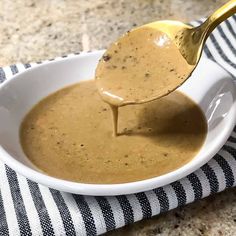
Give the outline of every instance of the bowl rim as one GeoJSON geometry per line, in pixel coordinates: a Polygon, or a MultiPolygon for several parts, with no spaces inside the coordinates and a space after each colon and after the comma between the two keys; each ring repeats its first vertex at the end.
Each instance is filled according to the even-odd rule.
{"type": "MultiPolygon", "coordinates": [[[[108,196],[129,194],[146,191],[156,188],[157,186],[157,182],[161,182],[157,187],[160,187],[173,182],[182,178],[193,172],[209,161],[220,149],[224,145],[231,133],[235,125],[236,111],[236,103],[235,99],[233,105],[230,109],[231,115],[234,119],[234,122],[229,123],[221,133],[216,141],[209,149],[202,159],[195,161],[193,160],[173,171],[160,176],[134,182],[115,184],[95,184],[79,183],[65,180],[46,175],[23,164],[12,156],[0,145],[0,159],[11,168],[21,175],[38,183],[61,191],[79,194],[98,196],[108,196]]],[[[68,60],[90,54],[91,56],[97,54],[103,54],[103,50],[93,52],[85,53],[54,61],[47,61],[35,67],[30,68],[13,76],[5,81],[0,86],[0,90],[23,74],[28,73],[36,68],[40,68],[50,64],[61,63],[68,60]]],[[[232,78],[232,76],[221,67],[210,59],[204,58],[203,60],[222,71],[227,77],[232,78]]],[[[236,87],[232,79],[232,83],[235,87],[235,98],[236,96],[236,87]]]]}

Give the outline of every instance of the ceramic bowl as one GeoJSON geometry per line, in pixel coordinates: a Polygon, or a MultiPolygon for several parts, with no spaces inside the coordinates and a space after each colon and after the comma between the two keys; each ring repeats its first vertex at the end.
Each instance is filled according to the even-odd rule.
{"type": "Polygon", "coordinates": [[[104,51],[95,51],[97,52],[87,53],[57,61],[47,62],[18,74],[11,79],[4,82],[0,87],[0,157],[3,162],[20,174],[36,182],[55,189],[78,194],[93,195],[115,195],[128,194],[148,190],[165,185],[186,176],[200,167],[212,158],[223,145],[229,136],[235,124],[236,116],[236,90],[235,85],[229,75],[219,66],[208,59],[202,58],[197,68],[192,75],[179,89],[197,103],[204,113],[207,121],[208,129],[206,140],[197,155],[187,164],[176,170],[161,176],[140,181],[121,184],[86,184],[75,182],[67,181],[49,176],[35,169],[23,152],[19,138],[19,130],[22,120],[28,111],[38,102],[46,96],[65,86],[93,78],[96,66],[104,51]]]}

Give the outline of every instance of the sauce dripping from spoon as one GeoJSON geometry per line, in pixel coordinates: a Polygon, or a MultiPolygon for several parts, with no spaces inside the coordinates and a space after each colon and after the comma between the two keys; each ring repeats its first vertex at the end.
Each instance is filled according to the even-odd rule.
{"type": "Polygon", "coordinates": [[[144,27],[127,33],[116,42],[112,44],[100,60],[96,70],[96,83],[100,94],[103,100],[109,104],[111,108],[113,116],[113,132],[115,137],[117,134],[118,107],[133,104],[139,104],[151,101],[166,95],[174,90],[184,82],[188,78],[193,66],[188,64],[179,51],[176,45],[170,40],[166,34],[150,27],[144,27]]]}
{"type": "Polygon", "coordinates": [[[115,138],[118,134],[118,106],[116,106],[110,105],[110,108],[112,112],[113,129],[113,135],[115,138]]]}

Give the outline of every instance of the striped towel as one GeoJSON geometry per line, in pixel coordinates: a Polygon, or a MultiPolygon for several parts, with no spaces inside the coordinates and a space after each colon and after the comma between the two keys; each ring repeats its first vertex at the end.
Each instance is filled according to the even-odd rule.
{"type": "MultiPolygon", "coordinates": [[[[163,187],[136,194],[111,197],[97,197],[77,195],[58,191],[38,184],[27,179],[19,175],[7,166],[0,162],[0,235],[7,235],[97,235],[152,216],[159,214],[202,198],[236,185],[236,126],[231,136],[223,147],[214,158],[195,172],[180,180],[163,187]]],[[[236,77],[236,16],[233,16],[218,27],[210,36],[204,49],[203,56],[207,57],[216,62],[226,70],[234,77],[236,77]]],[[[23,71],[32,66],[37,66],[37,62],[30,64],[19,64],[6,67],[0,69],[0,81],[2,82],[6,79],[10,79],[13,74],[23,71]]],[[[202,22],[197,21],[192,23],[194,26],[202,22]]]]}

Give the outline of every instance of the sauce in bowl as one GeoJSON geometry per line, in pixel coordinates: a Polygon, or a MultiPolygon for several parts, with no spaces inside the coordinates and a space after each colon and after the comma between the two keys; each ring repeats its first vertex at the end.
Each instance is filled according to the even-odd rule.
{"type": "Polygon", "coordinates": [[[190,161],[197,153],[205,140],[207,129],[205,117],[199,107],[190,99],[180,92],[176,91],[167,96],[151,102],[137,105],[120,107],[119,112],[119,126],[120,132],[117,137],[112,136],[110,107],[101,100],[94,81],[90,81],[82,82],[58,91],[47,97],[37,104],[26,116],[22,124],[20,133],[23,150],[31,162],[38,168],[49,175],[63,179],[83,183],[94,183],[103,184],[124,183],[142,180],[162,175],[177,169],[190,161]]]}

